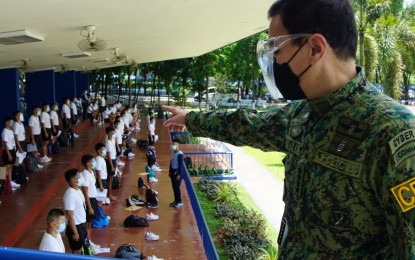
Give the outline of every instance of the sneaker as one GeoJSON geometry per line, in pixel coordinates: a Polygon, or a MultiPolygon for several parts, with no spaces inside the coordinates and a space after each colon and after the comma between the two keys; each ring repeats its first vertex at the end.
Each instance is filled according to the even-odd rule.
{"type": "Polygon", "coordinates": [[[154,203],[152,204],[148,203],[150,204],[147,204],[147,208],[158,208],[158,204],[154,203]]]}
{"type": "Polygon", "coordinates": [[[161,172],[162,170],[158,167],[155,165],[154,165],[150,168],[154,171],[161,172]]]}
{"type": "Polygon", "coordinates": [[[20,188],[21,185],[16,183],[17,182],[11,181],[11,184],[12,188],[20,188]]]}
{"type": "Polygon", "coordinates": [[[164,259],[158,258],[154,255],[152,256],[147,256],[147,260],[162,260],[164,259]]]}
{"type": "Polygon", "coordinates": [[[157,183],[158,181],[159,180],[153,177],[150,177],[149,180],[149,182],[153,183],[157,183]]]}
{"type": "Polygon", "coordinates": [[[29,177],[26,177],[28,183],[29,180],[29,177]]]}
{"type": "Polygon", "coordinates": [[[179,208],[183,206],[183,203],[179,202],[181,203],[176,203],[172,206],[175,208],[179,208]]]}
{"type": "Polygon", "coordinates": [[[38,165],[39,170],[40,169],[44,168],[45,167],[39,164],[38,165]]]}
{"type": "Polygon", "coordinates": [[[159,236],[149,231],[148,230],[145,234],[145,239],[148,240],[154,241],[159,240],[159,236]]]}
{"type": "Polygon", "coordinates": [[[133,138],[131,138],[131,142],[136,143],[137,141],[137,139],[133,138]]]}
{"type": "Polygon", "coordinates": [[[151,213],[146,215],[146,219],[152,221],[159,220],[159,216],[155,214],[151,213]]]}
{"type": "Polygon", "coordinates": [[[75,134],[73,134],[75,138],[78,138],[79,136],[80,135],[73,133],[75,134]]]}
{"type": "Polygon", "coordinates": [[[52,159],[46,156],[45,155],[42,159],[41,157],[41,162],[46,163],[53,161],[52,160],[52,159]]]}
{"type": "Polygon", "coordinates": [[[117,164],[117,166],[125,166],[125,163],[121,161],[120,160],[117,164]]]}
{"type": "Polygon", "coordinates": [[[140,199],[138,195],[136,194],[132,194],[134,195],[131,195],[128,199],[129,204],[132,205],[141,206],[146,204],[146,202],[140,199]]]}
{"type": "Polygon", "coordinates": [[[107,197],[105,200],[104,204],[106,205],[110,205],[111,203],[110,204],[110,199],[107,197]]]}
{"type": "Polygon", "coordinates": [[[128,152],[128,157],[134,157],[136,155],[134,153],[130,152],[129,154],[128,152]]]}
{"type": "Polygon", "coordinates": [[[173,206],[177,203],[174,201],[169,204],[170,207],[175,207],[173,206]]]}

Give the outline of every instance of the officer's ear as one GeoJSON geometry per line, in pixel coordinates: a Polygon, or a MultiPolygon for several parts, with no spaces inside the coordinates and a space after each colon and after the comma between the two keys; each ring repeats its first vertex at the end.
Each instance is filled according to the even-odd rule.
{"type": "Polygon", "coordinates": [[[320,34],[314,34],[310,36],[308,40],[310,48],[309,53],[310,65],[313,65],[317,63],[324,58],[327,52],[327,49],[329,46],[324,36],[320,34]]]}

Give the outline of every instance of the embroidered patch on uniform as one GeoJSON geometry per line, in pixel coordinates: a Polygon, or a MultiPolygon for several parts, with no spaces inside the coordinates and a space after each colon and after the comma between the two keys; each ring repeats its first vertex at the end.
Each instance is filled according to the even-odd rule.
{"type": "Polygon", "coordinates": [[[298,156],[301,154],[301,150],[302,144],[299,142],[297,142],[289,138],[287,138],[285,143],[286,149],[298,156]]]}
{"type": "Polygon", "coordinates": [[[354,177],[359,177],[360,173],[361,165],[362,164],[347,160],[346,160],[337,156],[328,153],[321,150],[318,150],[314,158],[314,162],[315,162],[323,166],[338,172],[354,177]]]}
{"type": "Polygon", "coordinates": [[[391,187],[391,191],[403,212],[406,212],[414,208],[415,208],[415,177],[398,185],[392,188],[391,187]]]}
{"type": "Polygon", "coordinates": [[[293,126],[290,130],[290,136],[294,138],[297,137],[302,134],[303,130],[301,126],[299,125],[295,125],[297,126],[293,126]]]}
{"type": "Polygon", "coordinates": [[[415,155],[415,142],[413,142],[406,145],[405,145],[395,152],[393,156],[395,163],[395,165],[399,165],[401,162],[410,157],[415,155]]]}
{"type": "Polygon", "coordinates": [[[342,117],[337,127],[336,132],[337,133],[357,140],[361,140],[364,139],[368,131],[369,127],[369,125],[365,123],[354,120],[346,117],[342,117]]]}
{"type": "Polygon", "coordinates": [[[411,129],[401,132],[390,141],[389,140],[389,144],[391,151],[392,154],[396,154],[394,153],[401,147],[406,144],[410,142],[415,141],[415,134],[414,136],[415,129],[411,129]]]}
{"type": "Polygon", "coordinates": [[[341,156],[347,158],[355,149],[359,144],[359,143],[346,138],[338,135],[335,135],[332,140],[328,150],[330,153],[341,156]]]}

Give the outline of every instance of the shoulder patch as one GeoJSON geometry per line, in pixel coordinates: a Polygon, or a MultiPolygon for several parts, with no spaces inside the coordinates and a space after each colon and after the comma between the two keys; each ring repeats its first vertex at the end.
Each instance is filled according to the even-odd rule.
{"type": "Polygon", "coordinates": [[[414,208],[415,208],[415,177],[414,177],[390,189],[398,204],[403,212],[406,212],[414,208]]]}
{"type": "Polygon", "coordinates": [[[396,154],[395,153],[398,149],[404,145],[413,141],[415,141],[415,129],[410,129],[399,133],[399,134],[394,137],[393,137],[391,141],[389,141],[389,144],[391,151],[392,154],[396,154]]]}
{"type": "Polygon", "coordinates": [[[403,146],[396,151],[394,155],[393,153],[393,158],[395,162],[395,165],[399,165],[401,162],[410,157],[415,155],[415,142],[411,142],[403,146]]]}

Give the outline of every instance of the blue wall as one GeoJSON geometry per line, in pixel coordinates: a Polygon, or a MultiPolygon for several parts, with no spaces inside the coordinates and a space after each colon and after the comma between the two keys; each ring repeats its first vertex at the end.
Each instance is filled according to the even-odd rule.
{"type": "Polygon", "coordinates": [[[69,97],[76,96],[76,78],[75,71],[68,71],[63,73],[59,72],[55,72],[55,81],[56,101],[61,105],[66,97],[69,97]]]}
{"type": "Polygon", "coordinates": [[[53,70],[42,71],[29,73],[26,73],[26,96],[25,94],[27,105],[27,112],[26,119],[31,115],[33,111],[33,107],[37,105],[37,106],[41,107],[42,103],[51,103],[55,102],[56,98],[55,87],[55,74],[53,70]]]}
{"type": "Polygon", "coordinates": [[[76,96],[79,97],[81,96],[84,89],[85,88],[89,88],[89,81],[88,74],[86,73],[76,72],[76,96]]]}
{"type": "Polygon", "coordinates": [[[21,110],[20,94],[19,87],[19,77],[18,69],[14,68],[9,69],[0,69],[0,92],[1,90],[0,99],[0,132],[4,128],[3,119],[6,115],[12,117],[14,112],[21,110]]]}

